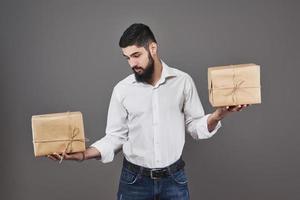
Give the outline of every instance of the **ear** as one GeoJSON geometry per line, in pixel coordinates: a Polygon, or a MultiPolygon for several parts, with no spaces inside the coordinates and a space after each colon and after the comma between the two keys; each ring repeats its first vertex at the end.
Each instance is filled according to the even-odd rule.
{"type": "Polygon", "coordinates": [[[157,45],[158,47],[157,43],[153,42],[152,41],[149,45],[149,49],[152,56],[156,55],[157,53],[157,45]]]}

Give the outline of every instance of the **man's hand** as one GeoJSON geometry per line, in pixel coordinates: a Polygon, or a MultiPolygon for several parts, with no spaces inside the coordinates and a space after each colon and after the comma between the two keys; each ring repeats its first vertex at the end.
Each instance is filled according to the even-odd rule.
{"type": "Polygon", "coordinates": [[[88,147],[84,152],[70,153],[64,153],[60,154],[56,153],[49,155],[47,157],[55,161],[59,161],[61,162],[63,160],[70,160],[81,161],[94,158],[99,159],[101,159],[101,154],[97,149],[93,147],[88,147]]]}
{"type": "Polygon", "coordinates": [[[220,107],[216,109],[216,111],[212,114],[215,115],[216,119],[219,120],[223,119],[227,114],[232,112],[236,112],[240,111],[250,105],[248,104],[242,104],[244,105],[230,106],[220,107]]]}
{"type": "Polygon", "coordinates": [[[70,154],[64,153],[60,154],[56,153],[54,153],[50,155],[46,156],[49,158],[55,161],[59,161],[61,162],[63,160],[70,160],[81,161],[85,160],[85,152],[79,152],[75,153],[68,153],[70,154]]]}
{"type": "Polygon", "coordinates": [[[207,124],[209,132],[210,132],[215,129],[215,128],[219,121],[223,119],[228,113],[241,111],[243,109],[248,106],[250,105],[248,104],[242,104],[244,105],[230,106],[220,107],[215,110],[208,118],[208,124],[207,124]]]}

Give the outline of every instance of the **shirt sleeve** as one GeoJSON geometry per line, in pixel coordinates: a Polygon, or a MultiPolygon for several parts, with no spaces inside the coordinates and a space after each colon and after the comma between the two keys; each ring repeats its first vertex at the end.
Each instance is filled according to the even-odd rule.
{"type": "Polygon", "coordinates": [[[119,96],[118,96],[116,88],[114,88],[111,98],[108,111],[106,130],[106,135],[102,138],[91,145],[91,147],[93,147],[97,149],[101,154],[101,158],[100,159],[103,163],[107,163],[112,161],[116,153],[119,152],[125,142],[128,138],[128,134],[127,117],[128,115],[126,110],[122,104],[121,103],[119,96]]]}
{"type": "Polygon", "coordinates": [[[185,83],[184,96],[185,94],[184,109],[183,107],[185,118],[186,131],[196,140],[209,138],[213,136],[221,126],[220,120],[215,128],[215,129],[210,132],[209,131],[207,125],[207,121],[210,114],[205,115],[204,110],[197,92],[197,90],[193,80],[189,75],[187,75],[187,79],[185,83]]]}

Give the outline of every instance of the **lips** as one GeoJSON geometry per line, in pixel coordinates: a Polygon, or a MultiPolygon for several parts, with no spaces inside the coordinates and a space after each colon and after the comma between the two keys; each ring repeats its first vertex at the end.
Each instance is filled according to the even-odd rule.
{"type": "Polygon", "coordinates": [[[141,68],[134,68],[134,71],[138,73],[140,73],[144,70],[141,68]]]}

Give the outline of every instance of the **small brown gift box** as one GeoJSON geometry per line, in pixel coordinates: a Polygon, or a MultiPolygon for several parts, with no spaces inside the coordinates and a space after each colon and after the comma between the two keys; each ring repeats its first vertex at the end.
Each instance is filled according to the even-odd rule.
{"type": "Polygon", "coordinates": [[[65,112],[63,113],[56,113],[40,115],[36,115],[32,116],[32,132],[33,136],[34,156],[43,156],[55,153],[59,153],[59,154],[64,152],[68,153],[75,152],[81,152],[85,151],[85,142],[82,112],[65,112]]]}
{"type": "Polygon", "coordinates": [[[249,63],[251,64],[243,64],[223,66],[211,67],[208,68],[208,80],[209,100],[213,107],[226,106],[238,105],[247,104],[257,104],[261,103],[261,96],[260,73],[260,66],[255,64],[249,63]]]}

